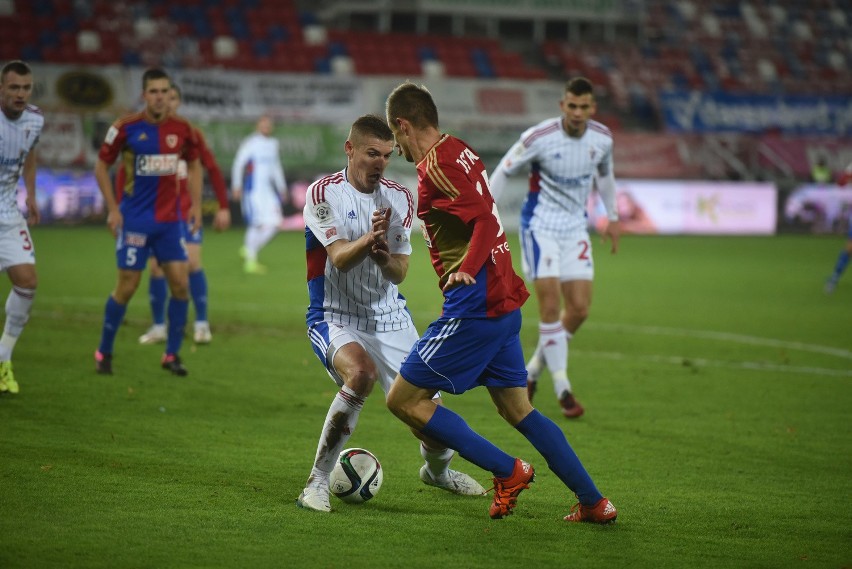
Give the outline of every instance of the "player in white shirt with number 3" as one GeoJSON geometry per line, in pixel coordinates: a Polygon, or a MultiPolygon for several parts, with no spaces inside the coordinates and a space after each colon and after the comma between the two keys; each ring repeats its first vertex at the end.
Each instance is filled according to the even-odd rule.
{"type": "Polygon", "coordinates": [[[0,392],[19,393],[19,386],[14,377],[11,360],[13,349],[29,317],[37,285],[34,248],[28,226],[39,222],[39,212],[35,195],[36,155],[35,150],[44,122],[43,116],[38,108],[27,104],[33,91],[33,77],[30,67],[22,61],[12,61],[4,66],[0,75],[0,173],[0,269],[8,274],[12,287],[5,304],[6,320],[0,343],[0,392]],[[24,180],[28,218],[24,219],[18,207],[17,186],[20,176],[24,180]]]}
{"type": "Polygon", "coordinates": [[[577,418],[585,411],[574,397],[567,375],[568,343],[587,317],[592,297],[593,261],[591,243],[587,228],[586,203],[595,183],[606,208],[609,220],[604,237],[612,240],[612,254],[617,251],[620,228],[616,206],[612,156],[613,146],[612,134],[603,124],[590,119],[596,109],[592,85],[586,78],[575,78],[567,83],[560,105],[562,116],[546,120],[527,130],[503,158],[491,177],[490,190],[496,201],[508,177],[524,168],[529,168],[529,192],[521,212],[520,235],[523,269],[527,279],[533,282],[539,305],[539,340],[535,351],[527,366],[529,395],[532,400],[538,377],[545,363],[552,376],[555,392],[566,417],[577,418]],[[565,309],[560,311],[560,297],[564,299],[565,309]]]}

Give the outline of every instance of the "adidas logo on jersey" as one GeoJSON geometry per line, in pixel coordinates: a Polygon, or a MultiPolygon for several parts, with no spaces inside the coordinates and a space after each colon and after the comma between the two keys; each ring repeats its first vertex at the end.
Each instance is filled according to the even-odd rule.
{"type": "Polygon", "coordinates": [[[355,214],[354,210],[350,210],[347,215],[348,218],[352,220],[356,219],[356,212],[355,214]]]}

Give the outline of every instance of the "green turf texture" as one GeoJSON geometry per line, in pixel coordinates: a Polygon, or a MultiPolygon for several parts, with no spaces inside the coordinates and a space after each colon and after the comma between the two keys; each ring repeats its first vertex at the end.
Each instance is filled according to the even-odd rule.
{"type": "MultiPolygon", "coordinates": [[[[132,302],[116,342],[113,377],[96,375],[93,364],[106,299],[115,282],[113,242],[105,227],[35,228],[40,281],[32,317],[13,354],[21,394],[0,396],[0,564],[1,568],[282,567],[310,568],[765,567],[852,567],[852,274],[847,274],[833,296],[821,288],[843,243],[840,237],[624,237],[618,256],[596,241],[595,296],[590,318],[571,343],[569,374],[587,415],[573,422],[562,418],[545,373],[535,403],[561,426],[597,484],[619,509],[618,523],[607,527],[562,522],[574,500],[524,438],[499,419],[484,389],[445,401],[483,435],[537,467],[537,481],[521,495],[515,515],[502,520],[488,519],[489,498],[460,498],[420,483],[418,443],[386,409],[378,389],[368,401],[349,445],[368,448],[379,457],[385,470],[384,485],[375,500],[357,507],[332,498],[332,515],[301,510],[293,504],[307,478],[325,412],[336,390],[311,351],[304,329],[306,298],[303,236],[282,233],[261,254],[268,276],[244,276],[237,253],[243,232],[206,233],[204,257],[209,283],[213,344],[195,347],[188,338],[181,355],[191,375],[178,379],[158,367],[162,346],[140,346],[136,340],[149,324],[146,278],[132,302]]],[[[402,287],[420,331],[440,313],[440,295],[423,243],[416,239],[409,275],[402,287]]],[[[536,305],[532,298],[524,308],[523,341],[528,355],[537,337],[536,305]]],[[[452,464],[490,487],[490,475],[457,457],[452,464]]]]}

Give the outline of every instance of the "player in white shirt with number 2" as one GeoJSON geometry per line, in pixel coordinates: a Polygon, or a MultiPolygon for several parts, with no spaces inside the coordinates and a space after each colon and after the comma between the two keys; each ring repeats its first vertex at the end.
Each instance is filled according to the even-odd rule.
{"type": "Polygon", "coordinates": [[[592,84],[586,78],[575,78],[567,83],[560,105],[562,116],[546,120],[525,131],[500,162],[491,177],[490,191],[496,200],[505,187],[506,177],[526,168],[529,172],[529,192],[521,210],[520,231],[523,270],[528,281],[532,281],[539,305],[539,340],[535,351],[527,366],[529,396],[532,401],[538,377],[545,364],[550,372],[563,415],[569,418],[581,417],[585,409],[575,400],[567,374],[568,342],[587,318],[591,302],[594,268],[586,208],[590,193],[596,184],[610,219],[603,237],[612,239],[611,253],[617,252],[620,230],[616,205],[612,155],[614,138],[608,128],[590,118],[596,110],[592,84]],[[563,298],[565,309],[560,311],[560,302],[563,298]]]}

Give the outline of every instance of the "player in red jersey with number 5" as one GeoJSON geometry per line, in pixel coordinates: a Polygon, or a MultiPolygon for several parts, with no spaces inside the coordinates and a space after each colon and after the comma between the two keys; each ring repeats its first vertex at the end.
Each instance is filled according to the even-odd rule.
{"type": "Polygon", "coordinates": [[[406,160],[416,163],[418,178],[418,215],[444,297],[442,314],[416,343],[403,364],[386,400],[390,410],[410,427],[456,451],[466,459],[493,474],[495,497],[488,514],[496,520],[512,513],[518,496],[535,479],[532,465],[508,454],[472,430],[460,416],[431,400],[438,390],[457,395],[478,386],[486,386],[501,416],[526,437],[545,458],[549,467],[580,500],[565,520],[608,523],[616,520],[616,508],[601,495],[558,426],[532,407],[526,392],[526,373],[520,339],[521,307],[529,295],[521,278],[514,273],[508,243],[488,187],[488,175],[478,155],[464,141],[440,132],[437,107],[427,89],[405,82],[392,91],[386,102],[387,121],[406,160]]]}
{"type": "Polygon", "coordinates": [[[100,344],[95,353],[96,369],[101,374],[111,374],[114,339],[128,304],[139,285],[149,254],[156,256],[167,278],[171,294],[168,309],[168,334],[165,353],[161,361],[162,367],[175,375],[184,376],[188,374],[178,355],[188,314],[188,257],[185,243],[186,229],[180,205],[180,161],[187,163],[188,187],[192,202],[188,217],[190,231],[197,231],[201,224],[201,170],[196,132],[186,120],[170,114],[167,97],[171,89],[171,80],[163,70],[154,68],[145,71],[142,79],[145,110],[121,118],[111,126],[101,147],[95,167],[95,175],[108,210],[107,225],[117,239],[116,250],[118,277],[116,287],[107,300],[100,344]],[[117,202],[108,167],[120,157],[120,168],[125,168],[125,182],[120,207],[117,202]]]}

